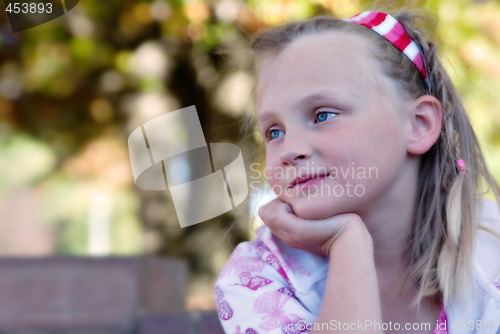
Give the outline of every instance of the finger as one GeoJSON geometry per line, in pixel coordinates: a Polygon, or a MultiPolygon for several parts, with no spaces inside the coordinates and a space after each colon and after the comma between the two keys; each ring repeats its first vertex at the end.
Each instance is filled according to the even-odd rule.
{"type": "Polygon", "coordinates": [[[327,240],[334,241],[348,229],[352,222],[352,218],[350,214],[341,214],[322,220],[310,220],[301,218],[290,212],[286,206],[287,204],[277,206],[275,211],[272,217],[267,224],[274,234],[291,246],[294,247],[301,245],[308,247],[307,245],[322,244],[327,240]]]}
{"type": "Polygon", "coordinates": [[[298,235],[296,232],[296,227],[303,224],[304,220],[295,215],[291,206],[287,203],[280,201],[273,201],[260,212],[261,217],[265,223],[277,237],[285,241],[293,239],[298,239],[298,235]]]}
{"type": "Polygon", "coordinates": [[[269,222],[273,223],[276,219],[281,220],[282,213],[289,213],[294,212],[289,204],[285,203],[279,199],[274,199],[259,209],[259,215],[267,226],[269,222]]]}
{"type": "Polygon", "coordinates": [[[260,217],[261,217],[263,221],[266,221],[281,205],[285,204],[283,201],[278,198],[275,199],[260,207],[258,213],[260,217]]]}

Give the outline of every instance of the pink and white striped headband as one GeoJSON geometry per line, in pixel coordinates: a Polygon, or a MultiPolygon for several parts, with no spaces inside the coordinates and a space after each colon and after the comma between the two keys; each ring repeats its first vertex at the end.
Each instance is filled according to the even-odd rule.
{"type": "Polygon", "coordinates": [[[417,44],[413,41],[404,28],[395,18],[388,14],[374,11],[365,11],[346,20],[346,21],[362,25],[371,29],[384,38],[400,50],[408,58],[413,62],[422,75],[426,83],[428,88],[430,88],[430,83],[429,81],[422,51],[420,49],[417,44]]]}

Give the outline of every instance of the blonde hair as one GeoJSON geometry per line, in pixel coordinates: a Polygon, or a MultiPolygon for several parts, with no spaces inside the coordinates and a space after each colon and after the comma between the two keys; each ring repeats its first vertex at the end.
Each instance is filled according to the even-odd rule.
{"type": "Polygon", "coordinates": [[[423,31],[414,28],[415,15],[406,11],[391,14],[405,27],[407,32],[423,51],[431,88],[426,86],[420,73],[412,62],[400,51],[382,37],[365,27],[328,16],[320,16],[304,21],[294,22],[263,33],[255,37],[252,42],[252,48],[259,54],[265,55],[279,52],[297,38],[305,35],[335,31],[357,34],[372,41],[376,51],[373,55],[378,60],[385,75],[398,83],[400,93],[409,98],[416,98],[428,94],[437,98],[442,104],[443,122],[439,138],[429,151],[422,155],[418,178],[418,191],[412,231],[409,237],[407,253],[409,265],[406,283],[418,284],[418,292],[414,300],[417,304],[425,297],[431,297],[449,304],[462,291],[467,291],[473,277],[473,260],[483,186],[483,179],[499,201],[499,187],[488,170],[477,139],[455,87],[438,58],[436,43],[426,39],[423,31]],[[458,172],[456,165],[457,159],[464,159],[468,170],[465,175],[458,172]]]}

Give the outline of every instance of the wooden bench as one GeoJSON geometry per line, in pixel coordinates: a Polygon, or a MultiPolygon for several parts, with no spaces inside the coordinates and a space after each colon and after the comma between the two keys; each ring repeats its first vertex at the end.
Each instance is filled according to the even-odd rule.
{"type": "Polygon", "coordinates": [[[144,317],[140,322],[139,334],[224,334],[216,312],[196,312],[144,317]]]}
{"type": "Polygon", "coordinates": [[[183,261],[150,257],[128,258],[116,258],[53,257],[49,258],[0,258],[0,334],[8,334],[128,334],[156,334],[183,333],[218,334],[223,333],[215,312],[187,313],[185,307],[188,273],[187,263],[183,261]]]}

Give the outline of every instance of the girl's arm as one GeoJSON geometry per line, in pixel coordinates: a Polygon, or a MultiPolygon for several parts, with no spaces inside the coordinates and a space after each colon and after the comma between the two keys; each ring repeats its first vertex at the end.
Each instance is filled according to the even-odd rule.
{"type": "Polygon", "coordinates": [[[368,324],[382,323],[381,309],[377,278],[373,254],[373,241],[364,223],[358,215],[352,214],[341,214],[322,220],[305,220],[296,216],[288,204],[276,199],[262,208],[259,213],[266,224],[276,236],[292,247],[298,248],[329,257],[330,264],[322,306],[316,321],[316,327],[325,330],[314,330],[310,333],[361,333],[378,334],[384,332],[375,330],[368,324]]]}
{"type": "MultiPolygon", "coordinates": [[[[384,332],[380,330],[378,331],[373,328],[374,323],[382,324],[382,320],[377,278],[373,256],[373,250],[372,239],[360,218],[359,221],[354,220],[350,227],[334,242],[330,248],[329,255],[330,263],[323,303],[316,322],[318,324],[328,323],[335,333],[366,333],[372,334],[384,332]]],[[[330,333],[333,331],[324,331],[318,330],[310,333],[330,333]]],[[[317,328],[325,328],[321,326],[317,328]]]]}

